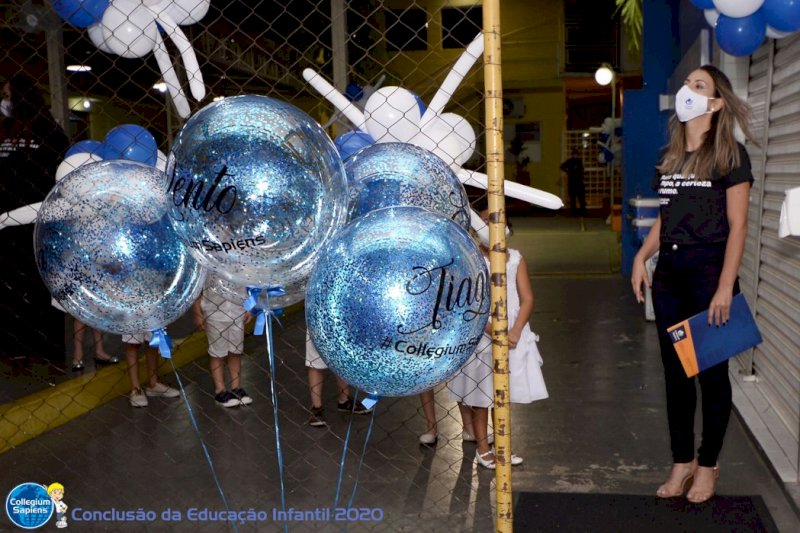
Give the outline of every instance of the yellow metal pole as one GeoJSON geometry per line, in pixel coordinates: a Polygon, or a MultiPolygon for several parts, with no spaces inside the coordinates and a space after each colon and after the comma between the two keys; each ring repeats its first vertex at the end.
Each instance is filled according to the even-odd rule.
{"type": "Polygon", "coordinates": [[[494,370],[494,430],[496,453],[496,531],[502,533],[513,532],[513,508],[511,474],[511,446],[508,357],[508,334],[506,261],[507,254],[505,235],[506,218],[504,188],[504,156],[503,135],[500,12],[499,0],[488,0],[483,5],[486,150],[488,185],[487,189],[489,214],[491,315],[493,346],[492,351],[494,370]]]}

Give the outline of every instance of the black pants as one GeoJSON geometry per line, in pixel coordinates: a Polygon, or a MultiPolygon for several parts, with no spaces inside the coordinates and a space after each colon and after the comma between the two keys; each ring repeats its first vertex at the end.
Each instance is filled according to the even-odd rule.
{"type": "Polygon", "coordinates": [[[569,196],[569,206],[570,214],[574,217],[586,217],[586,195],[583,191],[579,192],[574,192],[570,191],[569,196]],[[578,207],[576,210],[576,204],[578,207]]]}
{"type": "MultiPolygon", "coordinates": [[[[687,378],[679,359],[666,332],[667,328],[682,320],[707,309],[717,288],[724,258],[725,243],[694,245],[675,245],[662,243],[653,279],[652,294],[666,383],[667,410],[673,462],[682,463],[691,461],[694,456],[694,416],[696,408],[696,390],[694,378],[687,378]]],[[[701,445],[698,451],[698,465],[708,467],[715,466],[722,446],[732,408],[732,395],[728,372],[728,362],[726,361],[699,373],[699,379],[702,397],[702,434],[701,445]]],[[[738,280],[734,287],[734,294],[739,292],[738,280]]]]}

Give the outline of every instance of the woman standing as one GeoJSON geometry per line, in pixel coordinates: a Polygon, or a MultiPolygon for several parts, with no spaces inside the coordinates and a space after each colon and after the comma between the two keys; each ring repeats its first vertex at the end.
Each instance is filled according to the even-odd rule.
{"type": "Polygon", "coordinates": [[[727,361],[701,372],[699,377],[702,399],[702,436],[697,458],[695,458],[694,414],[696,409],[695,378],[687,378],[666,330],[676,323],[708,308],[708,324],[720,327],[727,323],[733,296],[739,292],[737,277],[746,238],[748,201],[752,179],[748,154],[733,134],[737,123],[748,137],[749,106],[734,94],[729,79],[715,67],[707,65],[692,72],[676,95],[675,113],[670,122],[668,143],[662,154],[653,184],[660,198],[660,215],[634,260],[631,279],[634,293],[639,302],[643,302],[642,284],[650,286],[645,267],[646,260],[659,251],[658,263],[652,281],[653,299],[666,383],[668,421],[673,459],[673,467],[665,483],[658,488],[656,495],[663,498],[680,497],[691,482],[686,498],[693,503],[702,503],[714,496],[719,472],[718,459],[729,419],[732,403],[727,361]]]}

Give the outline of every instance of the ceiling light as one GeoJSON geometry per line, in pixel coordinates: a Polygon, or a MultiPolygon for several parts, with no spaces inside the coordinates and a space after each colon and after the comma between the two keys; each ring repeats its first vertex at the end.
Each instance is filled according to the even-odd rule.
{"type": "Polygon", "coordinates": [[[92,70],[91,66],[87,65],[79,64],[72,64],[66,66],[66,70],[70,72],[89,72],[92,70]]]}
{"type": "Polygon", "coordinates": [[[165,82],[161,81],[156,83],[155,83],[152,88],[162,93],[164,93],[167,91],[167,87],[165,82]]]}

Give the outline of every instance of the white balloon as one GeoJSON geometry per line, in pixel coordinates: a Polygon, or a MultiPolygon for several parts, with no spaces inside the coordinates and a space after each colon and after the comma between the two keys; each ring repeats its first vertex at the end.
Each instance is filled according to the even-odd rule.
{"type": "Polygon", "coordinates": [[[403,88],[395,86],[387,86],[379,89],[370,97],[365,106],[364,112],[367,131],[377,143],[394,142],[408,143],[419,131],[420,110],[415,96],[409,91],[403,88]]]}
{"type": "Polygon", "coordinates": [[[57,169],[55,176],[56,181],[59,181],[68,174],[78,168],[84,165],[95,162],[102,161],[102,158],[92,153],[84,152],[80,152],[71,155],[64,159],[57,169]]]}
{"type": "Polygon", "coordinates": [[[474,129],[465,118],[454,113],[443,113],[438,117],[452,129],[451,135],[465,148],[459,151],[454,157],[456,164],[461,165],[468,161],[474,152],[476,144],[476,134],[474,129]]]}
{"type": "Polygon", "coordinates": [[[38,212],[41,206],[41,202],[31,204],[0,214],[0,229],[7,227],[25,225],[34,222],[38,216],[38,212]]]}
{"type": "Polygon", "coordinates": [[[777,39],[781,39],[793,34],[795,32],[789,31],[783,31],[777,30],[768,25],[767,24],[766,31],[766,36],[770,38],[777,39]]]}
{"type": "MultiPolygon", "coordinates": [[[[550,209],[560,209],[563,205],[563,201],[557,196],[551,193],[510,181],[504,181],[505,195],[525,201],[529,203],[550,209]]],[[[488,186],[488,177],[486,174],[464,169],[462,169],[456,173],[460,181],[465,185],[469,185],[486,190],[488,186]]]]}
{"type": "Polygon", "coordinates": [[[456,172],[461,168],[461,164],[457,163],[458,156],[468,150],[468,146],[461,141],[452,133],[452,129],[441,121],[437,116],[428,122],[425,131],[420,132],[412,138],[409,142],[432,153],[440,158],[456,172]]]}
{"type": "Polygon", "coordinates": [[[712,0],[714,5],[719,12],[733,18],[741,18],[751,15],[760,9],[765,0],[712,0]]]}
{"type": "Polygon", "coordinates": [[[108,53],[114,53],[107,45],[102,23],[97,23],[87,28],[88,35],[93,44],[97,47],[100,51],[108,53]]]}
{"type": "Polygon", "coordinates": [[[156,32],[156,43],[153,52],[162,75],[163,80],[166,85],[178,115],[185,119],[189,117],[191,113],[190,107],[186,96],[180,84],[177,74],[174,69],[170,55],[160,34],[156,32]]]}
{"type": "Polygon", "coordinates": [[[188,25],[201,21],[208,12],[210,5],[210,0],[172,0],[167,6],[167,11],[172,18],[180,25],[188,25]]]}
{"type": "Polygon", "coordinates": [[[167,158],[165,154],[161,150],[157,150],[157,155],[156,168],[162,172],[166,172],[166,168],[167,158]]]}
{"type": "Polygon", "coordinates": [[[484,51],[484,38],[482,33],[479,33],[467,47],[449,73],[442,84],[437,91],[420,120],[420,125],[424,126],[429,120],[435,116],[440,115],[444,108],[456,91],[461,82],[471,68],[480,58],[484,51]]]}
{"type": "Polygon", "coordinates": [[[704,9],[704,15],[707,22],[711,28],[715,28],[720,14],[716,9],[704,9]]]}
{"type": "Polygon", "coordinates": [[[125,58],[133,58],[142,57],[151,52],[155,46],[158,30],[153,16],[149,9],[139,2],[131,0],[114,0],[105,11],[101,22],[106,44],[111,51],[125,58]]]}
{"type": "MultiPolygon", "coordinates": [[[[194,49],[183,31],[165,10],[161,9],[161,5],[154,8],[150,7],[142,8],[153,17],[157,18],[159,24],[171,39],[181,54],[189,83],[191,93],[198,102],[206,96],[206,91],[199,65],[194,49]]],[[[157,29],[156,30],[155,39],[156,42],[160,36],[157,29]]],[[[155,47],[159,46],[157,42],[153,46],[155,47]]],[[[155,21],[153,24],[155,28],[155,21]]]]}
{"type": "Polygon", "coordinates": [[[324,97],[340,112],[359,130],[366,131],[366,120],[364,114],[340,92],[330,84],[327,80],[310,68],[305,68],[302,73],[304,78],[318,93],[324,97]]]}

